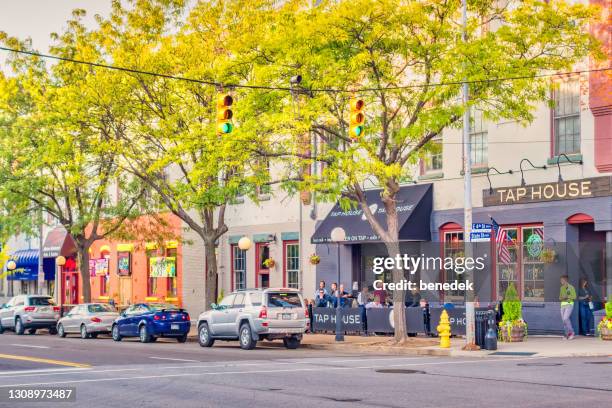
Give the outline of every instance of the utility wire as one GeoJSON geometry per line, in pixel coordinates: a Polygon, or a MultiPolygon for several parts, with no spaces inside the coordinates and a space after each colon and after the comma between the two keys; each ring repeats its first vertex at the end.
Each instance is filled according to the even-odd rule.
{"type": "MultiPolygon", "coordinates": [[[[159,77],[169,79],[178,80],[221,88],[237,88],[263,90],[293,91],[292,87],[285,87],[258,85],[238,84],[225,84],[220,82],[203,80],[181,76],[160,73],[124,67],[86,61],[36,52],[5,47],[0,47],[0,50],[44,58],[57,60],[107,69],[143,75],[159,77]]],[[[354,89],[326,88],[307,89],[312,92],[349,93],[364,92],[377,92],[382,91],[444,86],[461,85],[465,83],[470,84],[477,84],[508,81],[583,74],[585,73],[611,71],[612,67],[605,68],[571,71],[561,73],[528,75],[524,76],[502,77],[478,80],[442,82],[427,84],[417,84],[397,86],[381,87],[370,87],[354,89]]]]}

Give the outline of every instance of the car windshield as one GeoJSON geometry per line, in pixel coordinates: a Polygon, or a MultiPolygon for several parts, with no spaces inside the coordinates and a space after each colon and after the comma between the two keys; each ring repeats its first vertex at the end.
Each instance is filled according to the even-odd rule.
{"type": "Polygon", "coordinates": [[[90,304],[92,305],[88,305],[88,312],[93,313],[95,313],[114,312],[115,310],[112,306],[105,304],[90,304]]]}
{"type": "Polygon", "coordinates": [[[153,311],[170,310],[178,310],[180,309],[176,306],[171,304],[167,304],[156,303],[152,304],[148,304],[149,309],[153,311]]]}
{"type": "Polygon", "coordinates": [[[275,307],[294,308],[302,306],[300,298],[298,293],[293,292],[268,292],[268,307],[275,307]]]}
{"type": "Polygon", "coordinates": [[[33,306],[46,306],[55,305],[55,303],[52,298],[46,297],[33,297],[29,299],[29,304],[33,306]]]}

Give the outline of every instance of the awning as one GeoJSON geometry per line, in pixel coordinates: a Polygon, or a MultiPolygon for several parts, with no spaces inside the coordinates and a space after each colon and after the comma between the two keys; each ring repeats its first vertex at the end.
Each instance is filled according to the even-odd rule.
{"type": "MultiPolygon", "coordinates": [[[[432,208],[432,184],[421,184],[419,185],[405,186],[401,187],[397,195],[398,226],[400,230],[399,236],[400,240],[426,241],[430,240],[430,219],[432,208]]],[[[336,227],[342,227],[346,233],[346,241],[351,243],[368,242],[380,242],[380,237],[374,233],[363,212],[360,208],[354,208],[347,211],[342,210],[338,202],[316,230],[311,239],[312,244],[326,243],[331,241],[330,236],[332,229],[336,227]]],[[[382,225],[386,225],[386,213],[380,197],[381,189],[369,190],[365,192],[367,201],[376,218],[382,225]]]]}
{"type": "Polygon", "coordinates": [[[69,256],[75,252],[76,250],[73,240],[64,227],[60,226],[55,228],[48,233],[43,246],[43,258],[54,258],[60,255],[69,256]]]}
{"type": "MultiPolygon", "coordinates": [[[[7,280],[24,280],[22,281],[38,280],[38,275],[39,249],[29,249],[25,250],[19,250],[10,255],[10,260],[14,261],[16,265],[14,272],[8,271],[7,276],[7,280]]],[[[55,280],[55,260],[52,258],[43,258],[43,268],[45,280],[55,280]]]]}

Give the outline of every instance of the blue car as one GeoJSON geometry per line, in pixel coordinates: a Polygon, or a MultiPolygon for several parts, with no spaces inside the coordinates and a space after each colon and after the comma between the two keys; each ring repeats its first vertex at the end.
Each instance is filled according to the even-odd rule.
{"type": "Polygon", "coordinates": [[[163,337],[176,338],[178,342],[182,343],[186,341],[190,328],[190,317],[186,311],[170,304],[156,303],[140,303],[132,305],[122,312],[118,318],[112,324],[111,331],[113,340],[120,341],[124,337],[139,337],[142,343],[154,342],[158,337],[163,337]]]}

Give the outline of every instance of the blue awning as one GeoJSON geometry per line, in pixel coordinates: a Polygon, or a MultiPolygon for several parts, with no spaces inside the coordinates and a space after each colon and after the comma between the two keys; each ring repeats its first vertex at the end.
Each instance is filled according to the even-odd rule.
{"type": "MultiPolygon", "coordinates": [[[[38,275],[39,249],[28,249],[14,252],[9,258],[15,262],[16,266],[14,272],[8,271],[7,280],[29,281],[38,279],[38,275]]],[[[55,262],[54,258],[43,258],[43,269],[45,277],[45,280],[55,280],[55,262]]]]}

